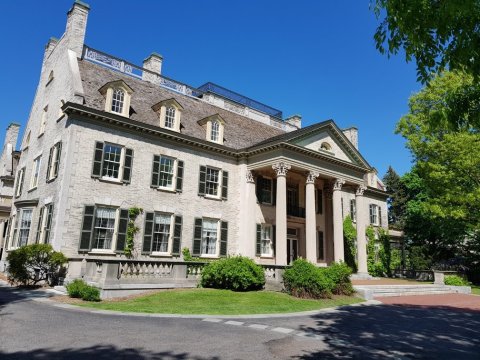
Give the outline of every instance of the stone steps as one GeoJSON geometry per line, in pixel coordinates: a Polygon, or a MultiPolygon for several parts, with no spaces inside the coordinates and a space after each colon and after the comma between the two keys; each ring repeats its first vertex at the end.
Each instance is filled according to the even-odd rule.
{"type": "Polygon", "coordinates": [[[439,294],[462,293],[467,294],[472,292],[470,287],[435,285],[354,285],[354,288],[361,297],[367,300],[371,300],[377,297],[407,296],[418,295],[435,295],[439,294]]]}

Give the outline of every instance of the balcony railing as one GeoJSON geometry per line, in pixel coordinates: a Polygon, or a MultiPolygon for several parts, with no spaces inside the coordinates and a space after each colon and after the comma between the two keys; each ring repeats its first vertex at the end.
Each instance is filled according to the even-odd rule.
{"type": "Polygon", "coordinates": [[[305,208],[304,208],[297,206],[291,205],[287,205],[287,215],[296,217],[305,218],[305,208]]]}

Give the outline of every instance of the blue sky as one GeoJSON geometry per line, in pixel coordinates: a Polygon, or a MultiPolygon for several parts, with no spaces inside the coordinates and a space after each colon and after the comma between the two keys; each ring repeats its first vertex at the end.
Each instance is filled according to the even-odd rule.
{"type": "MultiPolygon", "coordinates": [[[[373,12],[369,10],[369,0],[307,1],[258,1],[251,0],[235,1],[205,0],[201,1],[89,0],[91,8],[87,27],[86,44],[139,65],[152,52],[159,52],[164,58],[162,74],[194,86],[211,81],[283,111],[284,115],[302,114],[304,126],[327,119],[334,119],[340,127],[358,126],[360,151],[382,177],[390,164],[401,174],[409,170],[411,164],[409,151],[405,149],[403,138],[394,134],[395,123],[407,110],[408,97],[422,87],[416,82],[414,63],[407,64],[402,55],[390,59],[378,53],[374,46],[373,36],[377,23],[373,12]]],[[[0,79],[3,86],[1,120],[2,130],[12,121],[26,124],[39,76],[45,43],[51,36],[60,37],[65,29],[66,13],[74,0],[50,1],[4,1],[0,14],[0,34],[3,50],[0,59],[1,74],[0,79]]]]}

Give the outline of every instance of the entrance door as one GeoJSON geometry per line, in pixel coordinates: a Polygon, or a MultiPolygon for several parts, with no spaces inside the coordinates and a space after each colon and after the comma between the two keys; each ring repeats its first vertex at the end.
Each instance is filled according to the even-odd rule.
{"type": "Polygon", "coordinates": [[[289,238],[287,240],[287,263],[290,264],[295,260],[297,259],[298,255],[298,241],[297,239],[289,238]]]}

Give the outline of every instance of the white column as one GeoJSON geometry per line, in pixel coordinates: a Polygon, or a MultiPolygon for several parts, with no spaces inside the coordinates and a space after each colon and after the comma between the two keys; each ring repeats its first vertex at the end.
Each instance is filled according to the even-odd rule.
{"type": "Polygon", "coordinates": [[[357,240],[357,244],[358,274],[368,274],[367,259],[367,249],[365,229],[366,229],[365,218],[366,218],[365,213],[364,198],[363,194],[366,189],[366,185],[361,185],[357,188],[356,195],[356,220],[357,240]]]}
{"type": "Polygon", "coordinates": [[[273,165],[272,167],[275,171],[277,175],[276,205],[276,251],[275,256],[277,265],[287,265],[287,210],[286,187],[286,175],[291,166],[282,162],[273,165]]]}
{"type": "Polygon", "coordinates": [[[346,182],[342,179],[338,179],[334,182],[333,189],[332,201],[333,211],[333,228],[334,250],[334,262],[344,261],[344,251],[343,228],[343,222],[341,204],[341,191],[342,185],[346,182]]]}
{"type": "Polygon", "coordinates": [[[247,194],[246,204],[247,208],[246,215],[247,219],[246,224],[246,229],[243,230],[247,232],[247,243],[245,247],[246,251],[245,255],[251,258],[255,258],[256,246],[256,199],[255,182],[251,171],[247,169],[246,176],[246,185],[247,189],[246,196],[247,194]]]}
{"type": "Polygon", "coordinates": [[[317,263],[316,219],[315,204],[315,179],[320,175],[315,172],[309,172],[307,176],[306,183],[306,195],[305,203],[306,209],[306,223],[305,227],[306,235],[306,259],[313,263],[317,263]]]}

